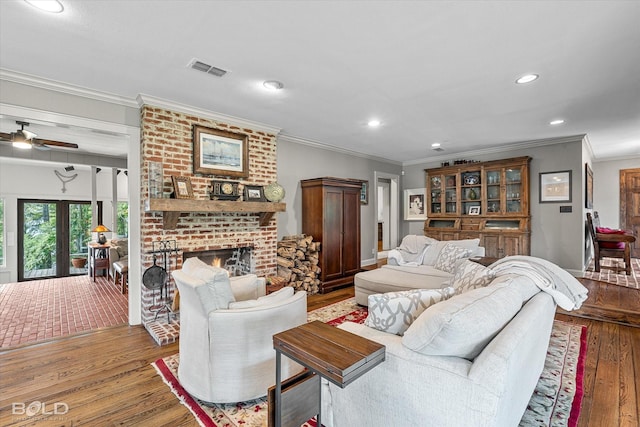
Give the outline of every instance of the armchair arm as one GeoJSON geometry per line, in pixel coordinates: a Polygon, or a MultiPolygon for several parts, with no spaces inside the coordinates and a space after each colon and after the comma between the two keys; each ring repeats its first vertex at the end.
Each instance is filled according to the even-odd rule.
{"type": "Polygon", "coordinates": [[[257,298],[266,295],[266,278],[258,277],[254,274],[246,274],[248,275],[230,277],[231,290],[236,301],[243,301],[257,298]]]}
{"type": "Polygon", "coordinates": [[[111,264],[115,262],[119,261],[120,257],[116,248],[112,247],[110,247],[109,250],[109,261],[111,264]]]}
{"type": "Polygon", "coordinates": [[[635,242],[636,238],[634,235],[628,234],[614,234],[596,233],[596,238],[598,241],[615,242],[620,242],[631,243],[635,242]]]}

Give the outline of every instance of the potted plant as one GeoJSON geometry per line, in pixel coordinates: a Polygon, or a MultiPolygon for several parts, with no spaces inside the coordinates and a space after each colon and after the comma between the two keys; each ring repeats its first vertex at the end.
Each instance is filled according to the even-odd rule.
{"type": "Polygon", "coordinates": [[[74,268],[84,268],[87,262],[87,257],[85,256],[76,256],[71,259],[71,262],[74,268]]]}

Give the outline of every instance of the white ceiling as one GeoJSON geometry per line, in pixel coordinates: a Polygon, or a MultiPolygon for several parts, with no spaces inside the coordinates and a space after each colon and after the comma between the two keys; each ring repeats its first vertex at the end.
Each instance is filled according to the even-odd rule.
{"type": "MultiPolygon", "coordinates": [[[[281,134],[405,163],[497,147],[510,143],[587,133],[596,160],[640,156],[640,1],[263,1],[117,0],[107,1],[61,0],[66,10],[57,16],[37,11],[21,0],[0,0],[0,68],[130,98],[142,94],[282,128],[281,134]],[[223,78],[214,77],[186,66],[194,58],[229,71],[223,78]],[[285,89],[276,94],[262,90],[259,83],[268,78],[283,81],[285,89]],[[517,77],[532,72],[541,75],[536,82],[526,85],[513,84],[517,77]],[[376,117],[383,123],[377,130],[366,127],[367,120],[376,117]],[[429,146],[438,141],[446,151],[434,153],[429,146]],[[566,124],[550,127],[549,121],[562,117],[566,124]]],[[[0,121],[4,132],[14,117],[0,121]]],[[[57,137],[42,130],[38,136],[50,139],[57,137]]]]}

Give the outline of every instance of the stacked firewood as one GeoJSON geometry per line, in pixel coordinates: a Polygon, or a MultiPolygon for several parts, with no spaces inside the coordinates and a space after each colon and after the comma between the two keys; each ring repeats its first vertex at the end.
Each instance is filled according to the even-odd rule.
{"type": "Polygon", "coordinates": [[[304,290],[311,294],[318,293],[320,282],[318,278],[320,272],[319,259],[320,242],[314,242],[312,236],[308,236],[304,234],[299,235],[285,236],[277,245],[277,276],[282,278],[291,286],[298,290],[304,290]]]}

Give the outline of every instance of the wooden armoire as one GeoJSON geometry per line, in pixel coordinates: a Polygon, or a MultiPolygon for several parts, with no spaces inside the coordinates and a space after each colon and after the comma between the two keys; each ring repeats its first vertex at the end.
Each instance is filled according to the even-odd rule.
{"type": "Polygon", "coordinates": [[[321,242],[319,265],[321,269],[320,278],[320,292],[325,293],[339,287],[353,283],[353,276],[360,271],[361,253],[361,232],[360,197],[363,181],[359,180],[329,177],[301,180],[302,194],[302,233],[313,236],[314,240],[321,242]]]}

